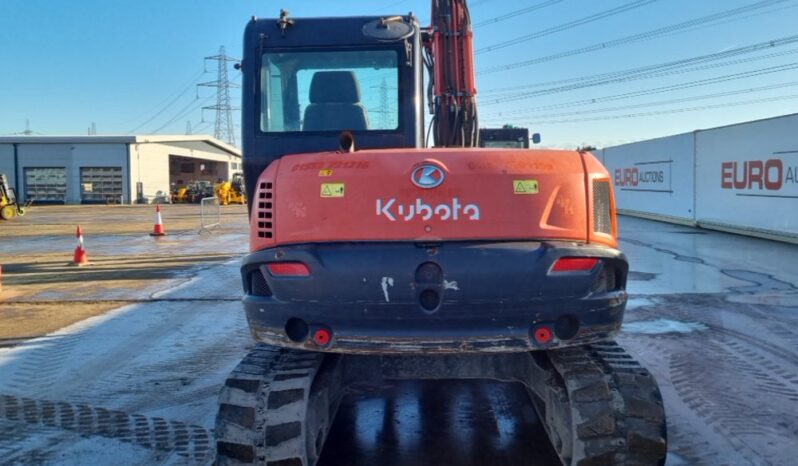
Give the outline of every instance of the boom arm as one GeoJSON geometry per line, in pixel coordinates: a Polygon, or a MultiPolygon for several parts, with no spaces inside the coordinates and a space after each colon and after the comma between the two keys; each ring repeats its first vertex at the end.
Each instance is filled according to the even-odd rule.
{"type": "Polygon", "coordinates": [[[424,39],[425,63],[429,71],[430,81],[428,92],[428,102],[433,119],[431,123],[435,146],[442,147],[478,147],[478,125],[471,25],[470,15],[465,0],[432,0],[432,25],[426,29],[424,39]]]}

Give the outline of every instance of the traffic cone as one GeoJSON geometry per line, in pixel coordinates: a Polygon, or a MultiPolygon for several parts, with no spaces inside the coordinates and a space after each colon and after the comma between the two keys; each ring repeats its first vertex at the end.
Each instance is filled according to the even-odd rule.
{"type": "Polygon", "coordinates": [[[89,262],[84,245],[82,229],[79,225],[77,227],[76,236],[78,240],[77,246],[74,252],[73,261],[73,265],[79,266],[88,264],[89,262]]]}
{"type": "Polygon", "coordinates": [[[160,204],[156,204],[156,216],[153,232],[149,235],[158,237],[159,236],[164,236],[166,235],[162,220],[160,204]]]}

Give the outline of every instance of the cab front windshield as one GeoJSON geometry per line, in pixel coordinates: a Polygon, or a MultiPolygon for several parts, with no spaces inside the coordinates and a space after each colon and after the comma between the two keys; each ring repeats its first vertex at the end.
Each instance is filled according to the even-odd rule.
{"type": "Polygon", "coordinates": [[[392,50],[370,50],[366,51],[338,51],[267,53],[263,55],[260,78],[261,106],[260,129],[264,132],[290,132],[396,130],[399,122],[398,71],[398,53],[392,50]]]}

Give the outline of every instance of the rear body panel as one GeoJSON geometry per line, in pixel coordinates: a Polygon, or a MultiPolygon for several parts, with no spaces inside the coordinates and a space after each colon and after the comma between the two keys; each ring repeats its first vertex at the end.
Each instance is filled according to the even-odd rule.
{"type": "MultiPolygon", "coordinates": [[[[358,241],[539,240],[556,240],[589,241],[590,212],[586,207],[592,192],[586,189],[585,160],[595,164],[591,177],[609,178],[592,155],[571,151],[544,151],[493,149],[393,149],[341,154],[336,152],[287,156],[269,167],[259,181],[253,204],[251,247],[253,251],[277,245],[319,242],[358,241]],[[414,184],[412,178],[414,170],[426,166],[438,167],[445,177],[438,187],[425,189],[414,184]],[[258,212],[266,209],[266,200],[269,206],[270,234],[264,238],[258,224],[266,217],[258,212]]],[[[593,241],[612,246],[616,244],[612,235],[593,236],[593,241]]]]}

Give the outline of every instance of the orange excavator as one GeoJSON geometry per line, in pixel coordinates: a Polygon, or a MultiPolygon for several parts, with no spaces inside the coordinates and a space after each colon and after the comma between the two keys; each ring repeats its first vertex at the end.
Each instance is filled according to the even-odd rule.
{"type": "Polygon", "coordinates": [[[284,11],[276,19],[252,19],[246,28],[243,55],[243,155],[250,222],[250,250],[241,267],[244,292],[243,304],[256,346],[232,372],[221,390],[216,425],[217,463],[310,466],[317,462],[346,387],[361,380],[486,378],[523,384],[563,465],[663,465],[666,452],[666,423],[661,395],[653,376],[613,341],[621,326],[626,303],[627,259],[617,248],[617,224],[609,173],[591,153],[582,151],[479,148],[470,16],[464,0],[433,0],[431,26],[422,28],[413,15],[360,17],[294,18],[284,11]],[[432,117],[428,136],[424,119],[424,95],[432,117]],[[424,87],[424,66],[431,82],[424,87]],[[430,135],[436,147],[425,147],[430,135]]]}

